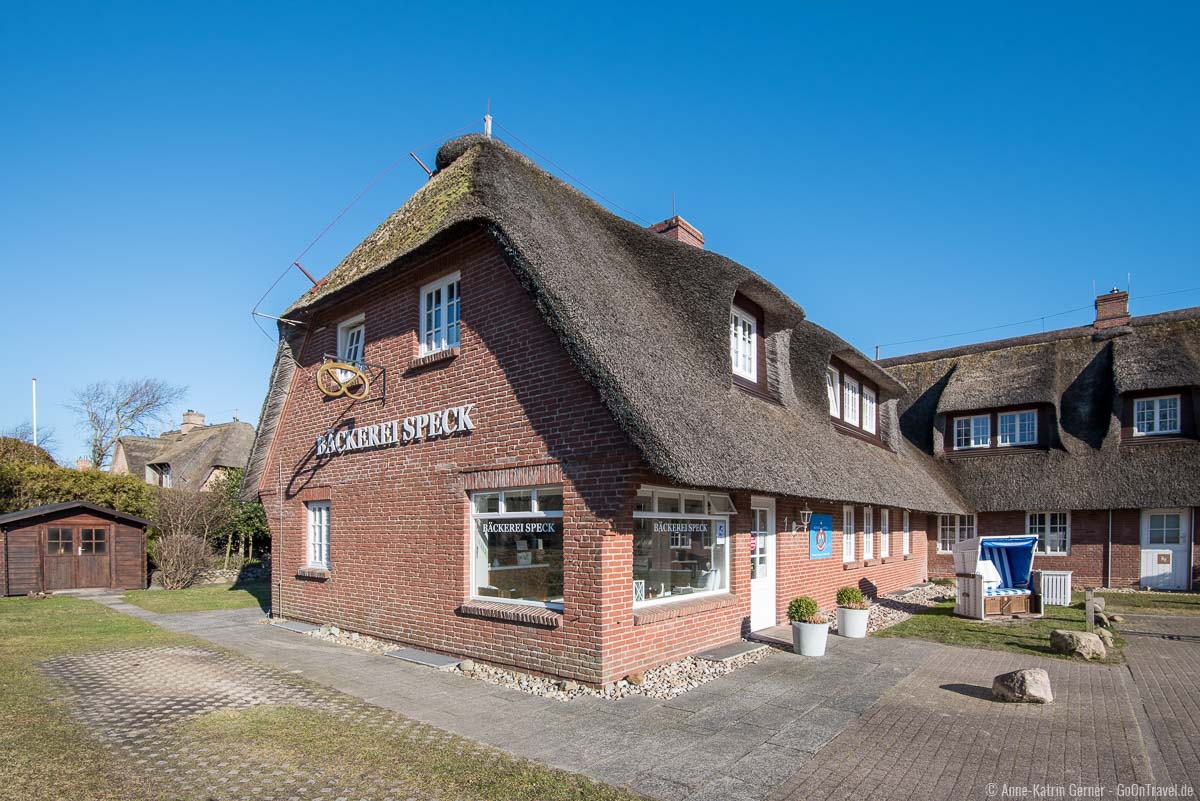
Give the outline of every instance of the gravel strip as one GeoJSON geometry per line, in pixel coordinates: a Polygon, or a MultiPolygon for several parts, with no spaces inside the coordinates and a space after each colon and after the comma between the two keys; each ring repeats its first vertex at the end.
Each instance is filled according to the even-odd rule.
{"type": "MultiPolygon", "coordinates": [[[[868,633],[873,633],[897,624],[909,618],[914,614],[944,601],[955,598],[955,587],[927,584],[881,596],[871,605],[868,620],[868,633]]],[[[837,630],[836,615],[830,623],[831,632],[837,630]]]]}

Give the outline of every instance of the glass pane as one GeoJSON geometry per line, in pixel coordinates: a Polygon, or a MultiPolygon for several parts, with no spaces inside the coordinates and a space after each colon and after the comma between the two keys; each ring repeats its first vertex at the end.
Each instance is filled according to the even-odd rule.
{"type": "Polygon", "coordinates": [[[532,492],[528,490],[518,490],[504,492],[504,513],[525,512],[529,512],[533,511],[532,500],[532,492]]]}
{"type": "Polygon", "coordinates": [[[563,494],[561,489],[544,489],[537,491],[537,498],[538,512],[563,511],[563,494]]]}
{"type": "Polygon", "coordinates": [[[478,493],[473,496],[474,511],[477,513],[499,513],[499,493],[478,493]]]}
{"type": "Polygon", "coordinates": [[[563,603],[563,522],[561,518],[517,518],[475,520],[477,565],[475,594],[479,596],[550,603],[563,603]]]}
{"type": "Polygon", "coordinates": [[[701,592],[725,589],[728,581],[724,569],[726,543],[715,544],[715,528],[718,522],[707,520],[671,520],[651,518],[637,518],[634,522],[633,553],[633,575],[635,598],[642,591],[646,600],[680,596],[701,592]]]}
{"type": "Polygon", "coordinates": [[[661,513],[680,513],[680,499],[678,495],[674,494],[659,494],[657,497],[657,511],[661,513]]]}
{"type": "Polygon", "coordinates": [[[684,506],[683,511],[688,514],[705,514],[705,500],[703,496],[685,496],[684,501],[684,506]]]}
{"type": "Polygon", "coordinates": [[[634,511],[641,512],[647,512],[652,511],[652,505],[653,499],[651,494],[647,493],[639,493],[635,498],[634,511]]]}

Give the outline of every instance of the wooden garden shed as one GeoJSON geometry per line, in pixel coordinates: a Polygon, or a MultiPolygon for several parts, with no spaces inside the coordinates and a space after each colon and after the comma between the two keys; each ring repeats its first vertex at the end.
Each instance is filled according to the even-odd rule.
{"type": "Polygon", "coordinates": [[[147,586],[146,532],[149,522],[140,518],[83,501],[73,501],[53,504],[0,515],[0,595],[23,595],[31,592],[86,588],[135,589],[147,586]]]}

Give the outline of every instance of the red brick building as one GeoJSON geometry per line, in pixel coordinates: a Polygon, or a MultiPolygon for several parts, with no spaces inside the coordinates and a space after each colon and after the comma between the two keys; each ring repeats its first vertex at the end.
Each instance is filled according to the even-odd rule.
{"type": "Polygon", "coordinates": [[[836,588],[853,583],[875,596],[925,579],[929,520],[972,511],[931,456],[902,437],[898,408],[907,387],[835,335],[805,320],[803,310],[757,274],[702,247],[701,233],[677,217],[646,230],[611,214],[499,142],[473,135],[444,145],[430,181],[282,316],[280,345],[247,476],[247,488],[265,503],[273,532],[273,607],[280,616],[345,628],[428,649],[600,684],[785,621],[787,601],[805,593],[831,609],[836,588]]]}
{"type": "Polygon", "coordinates": [[[904,436],[937,461],[976,514],[962,516],[946,514],[930,522],[929,569],[931,576],[953,576],[952,544],[965,537],[993,534],[1033,534],[1040,537],[1036,565],[1045,570],[1071,570],[1074,585],[1189,589],[1200,579],[1200,553],[1195,550],[1195,519],[1200,500],[1200,446],[1195,423],[1200,402],[1200,307],[1131,318],[1127,293],[1115,290],[1096,298],[1096,318],[1092,325],[896,358],[879,363],[907,385],[908,393],[900,403],[904,436]]]}

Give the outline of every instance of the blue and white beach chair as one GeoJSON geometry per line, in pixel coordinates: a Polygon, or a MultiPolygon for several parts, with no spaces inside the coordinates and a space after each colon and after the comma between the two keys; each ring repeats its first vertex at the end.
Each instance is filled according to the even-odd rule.
{"type": "Polygon", "coordinates": [[[1032,569],[1037,543],[1035,536],[1014,535],[977,537],[957,543],[954,552],[957,592],[956,615],[975,619],[1022,614],[1041,616],[1042,612],[1040,585],[1040,575],[1032,569]]]}

